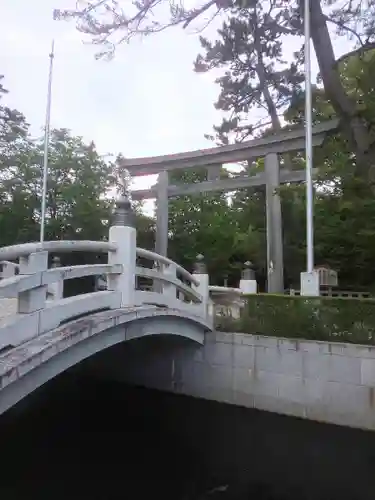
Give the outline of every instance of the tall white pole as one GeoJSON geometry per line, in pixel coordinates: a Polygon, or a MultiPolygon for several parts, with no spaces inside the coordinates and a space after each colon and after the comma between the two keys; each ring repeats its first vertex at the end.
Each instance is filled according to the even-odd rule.
{"type": "Polygon", "coordinates": [[[307,272],[312,273],[314,268],[314,231],[313,208],[314,199],[312,176],[313,159],[312,138],[312,96],[311,73],[310,28],[311,30],[310,14],[310,0],[304,0],[304,14],[305,20],[304,25],[305,47],[305,129],[306,151],[306,207],[307,249],[307,272]]]}
{"type": "Polygon", "coordinates": [[[44,147],[43,174],[42,200],[41,213],[40,237],[40,241],[42,244],[44,240],[45,230],[46,203],[47,193],[48,164],[50,128],[51,103],[52,87],[53,64],[54,56],[54,41],[52,41],[51,51],[49,55],[50,60],[49,71],[49,75],[47,95],[46,116],[45,124],[44,147]]]}

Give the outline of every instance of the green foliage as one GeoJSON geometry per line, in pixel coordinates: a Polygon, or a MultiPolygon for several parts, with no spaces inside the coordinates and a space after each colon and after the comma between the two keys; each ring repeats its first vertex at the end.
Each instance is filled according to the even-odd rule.
{"type": "MultiPolygon", "coordinates": [[[[317,170],[315,182],[314,218],[315,260],[317,265],[328,265],[338,271],[340,289],[374,289],[375,277],[374,257],[375,239],[375,198],[368,195],[364,197],[356,187],[359,181],[353,176],[353,157],[341,133],[329,136],[322,147],[314,149],[314,166],[317,170]]],[[[190,267],[197,253],[204,253],[214,284],[223,284],[223,275],[229,275],[229,283],[236,287],[239,279],[239,266],[248,259],[254,262],[261,291],[265,289],[266,275],[266,242],[265,187],[261,186],[232,193],[230,206],[221,194],[187,197],[171,202],[170,209],[171,237],[171,256],[190,267]]],[[[282,186],[279,191],[282,198],[285,288],[299,288],[300,272],[306,267],[306,204],[304,184],[282,186]]],[[[371,51],[364,57],[353,56],[340,64],[341,77],[347,90],[355,99],[364,114],[375,114],[374,94],[372,90],[374,58],[371,51]]],[[[313,95],[313,117],[316,124],[335,115],[330,101],[320,87],[315,87],[313,95]]],[[[284,117],[294,125],[302,125],[304,121],[304,93],[300,91],[294,95],[284,117]]],[[[205,179],[205,172],[181,172],[177,174],[185,182],[205,179]]],[[[305,169],[305,160],[300,152],[290,158],[292,168],[305,169]]],[[[246,167],[249,173],[263,171],[263,161],[259,161],[246,167]]],[[[180,182],[179,178],[173,176],[173,182],[180,182]]]]}
{"type": "Polygon", "coordinates": [[[279,116],[294,94],[299,91],[303,77],[299,69],[300,60],[286,62],[283,56],[282,41],[280,37],[284,32],[284,28],[277,23],[282,14],[282,10],[256,1],[253,6],[235,11],[217,32],[218,39],[213,43],[203,37],[199,37],[205,55],[198,55],[195,64],[195,71],[202,72],[214,69],[225,69],[224,75],[216,79],[220,87],[219,99],[215,104],[216,108],[230,113],[230,118],[224,117],[222,124],[214,127],[216,138],[220,143],[229,143],[232,134],[240,141],[270,126],[274,129],[281,128],[279,116]],[[266,118],[254,123],[250,112],[254,109],[264,108],[267,112],[266,118]]]}
{"type": "MultiPolygon", "coordinates": [[[[113,209],[113,191],[119,185],[118,170],[115,163],[105,161],[98,152],[93,142],[86,144],[81,137],[74,137],[68,129],[51,130],[50,136],[46,211],[46,239],[84,239],[101,240],[108,237],[108,231],[113,209]]],[[[34,139],[30,136],[28,123],[22,113],[0,105],[0,245],[4,246],[19,243],[38,240],[40,228],[44,142],[43,138],[34,139]]],[[[154,222],[139,213],[139,238],[147,249],[152,247],[149,234],[153,235],[152,226],[154,222]]]]}
{"type": "MultiPolygon", "coordinates": [[[[115,183],[111,165],[105,163],[97,153],[93,144],[85,145],[81,138],[72,137],[66,129],[51,131],[47,194],[46,233],[48,239],[101,239],[107,235],[111,204],[110,199],[104,197],[115,183]]],[[[38,238],[42,189],[43,140],[32,141],[27,134],[27,129],[22,116],[6,113],[6,131],[3,136],[4,152],[1,156],[0,171],[1,185],[0,196],[3,200],[1,208],[0,224],[1,244],[4,245],[22,241],[34,240],[38,238]]]]}
{"type": "Polygon", "coordinates": [[[356,107],[361,116],[372,126],[372,133],[375,133],[375,56],[375,48],[359,56],[357,55],[346,57],[340,64],[340,72],[344,86],[347,92],[356,103],[356,107]]]}
{"type": "MultiPolygon", "coordinates": [[[[222,193],[204,193],[196,195],[179,197],[170,201],[169,209],[170,251],[170,257],[190,270],[199,253],[204,254],[211,277],[211,284],[221,284],[225,273],[231,275],[232,271],[238,280],[241,263],[247,260],[246,255],[239,255],[238,238],[240,231],[236,211],[229,206],[227,197],[222,193]]],[[[178,185],[186,183],[202,182],[207,179],[207,172],[204,168],[185,171],[178,170],[170,175],[171,183],[178,185]]]]}
{"type": "Polygon", "coordinates": [[[229,318],[223,318],[218,320],[217,328],[229,331],[245,332],[249,334],[301,339],[375,345],[375,301],[370,299],[340,298],[321,297],[317,298],[264,294],[247,296],[246,303],[241,319],[237,321],[229,318]]]}

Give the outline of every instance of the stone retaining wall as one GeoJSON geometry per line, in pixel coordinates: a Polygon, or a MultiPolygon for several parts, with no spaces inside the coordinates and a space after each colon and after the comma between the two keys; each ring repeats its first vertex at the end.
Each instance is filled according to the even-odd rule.
{"type": "Polygon", "coordinates": [[[310,341],[298,341],[278,338],[216,332],[208,335],[205,346],[200,347],[186,341],[179,342],[157,339],[127,342],[90,362],[94,374],[151,388],[159,389],[303,418],[368,429],[375,429],[375,347],[310,341]]]}

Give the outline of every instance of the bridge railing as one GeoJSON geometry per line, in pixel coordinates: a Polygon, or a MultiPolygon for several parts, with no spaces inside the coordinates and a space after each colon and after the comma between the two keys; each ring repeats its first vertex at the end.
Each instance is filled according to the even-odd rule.
{"type": "Polygon", "coordinates": [[[136,289],[135,296],[136,303],[152,303],[161,306],[171,307],[189,311],[203,316],[207,315],[207,304],[204,298],[208,291],[202,289],[201,279],[196,275],[192,274],[174,262],[167,258],[145,249],[137,248],[137,257],[145,259],[151,263],[152,268],[140,266],[136,266],[135,272],[136,278],[144,278],[152,281],[152,290],[136,289]]]}
{"type": "MultiPolygon", "coordinates": [[[[95,264],[48,268],[49,253],[60,253],[75,251],[116,253],[116,247],[112,244],[106,242],[84,241],[50,241],[43,244],[37,243],[29,243],[10,247],[0,248],[0,260],[5,261],[18,260],[18,274],[0,280],[0,298],[14,299],[15,314],[8,314],[0,323],[0,350],[6,347],[19,345],[23,342],[58,326],[65,321],[95,311],[120,307],[119,291],[107,291],[99,293],[91,293],[63,298],[63,284],[64,280],[104,274],[116,275],[122,273],[122,266],[117,264],[95,264]],[[53,300],[47,300],[47,290],[55,291],[53,300]]],[[[8,307],[12,307],[12,303],[8,303],[8,307]]]]}
{"type": "Polygon", "coordinates": [[[127,200],[123,199],[118,202],[115,217],[115,221],[109,232],[109,241],[49,241],[41,243],[29,243],[0,248],[0,261],[2,265],[2,278],[0,282],[0,299],[13,299],[14,313],[0,320],[0,351],[5,348],[17,345],[59,326],[63,322],[101,310],[133,307],[143,304],[152,304],[180,309],[210,321],[209,305],[209,282],[207,273],[202,262],[197,263],[195,274],[190,273],[176,263],[167,258],[150,251],[136,247],[136,234],[130,204],[127,200]],[[105,274],[107,282],[107,290],[63,298],[64,280],[105,274]],[[51,260],[50,255],[77,251],[81,252],[108,253],[108,263],[60,267],[56,259],[51,260]],[[144,278],[152,281],[152,291],[142,290],[137,284],[138,278],[144,278]],[[140,265],[139,260],[150,263],[150,268],[140,265]],[[52,295],[53,300],[48,300],[47,291],[52,295]]]}

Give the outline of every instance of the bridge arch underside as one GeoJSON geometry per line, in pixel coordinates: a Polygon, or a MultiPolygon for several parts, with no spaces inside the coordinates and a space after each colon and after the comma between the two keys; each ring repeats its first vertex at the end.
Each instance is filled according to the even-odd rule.
{"type": "Polygon", "coordinates": [[[164,344],[175,345],[182,349],[199,349],[204,343],[205,334],[210,328],[196,317],[169,310],[155,309],[145,307],[133,314],[120,311],[109,311],[92,315],[69,323],[10,351],[0,358],[0,415],[10,409],[47,382],[69,369],[89,368],[87,372],[100,375],[100,365],[107,366],[114,352],[118,350],[116,358],[120,357],[124,346],[142,344],[154,345],[153,350],[164,344]],[[101,363],[101,359],[108,360],[101,363]],[[112,353],[110,357],[105,354],[112,353]]]}

